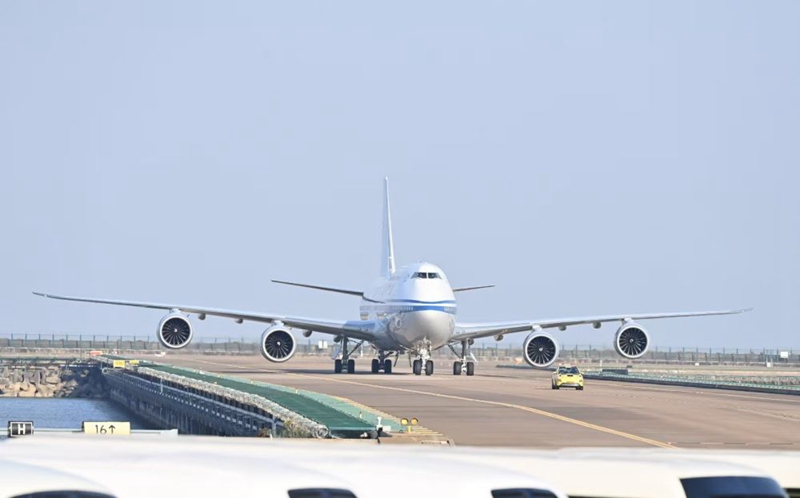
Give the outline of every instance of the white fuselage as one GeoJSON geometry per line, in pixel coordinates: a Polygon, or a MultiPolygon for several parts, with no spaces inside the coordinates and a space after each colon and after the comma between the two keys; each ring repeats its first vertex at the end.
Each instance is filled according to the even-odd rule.
{"type": "Polygon", "coordinates": [[[453,335],[455,330],[456,303],[454,294],[450,285],[441,269],[429,263],[418,263],[400,268],[389,277],[378,280],[364,294],[360,308],[361,320],[376,320],[382,324],[375,345],[378,349],[399,351],[406,350],[417,352],[424,350],[434,350],[446,345],[453,335]]]}

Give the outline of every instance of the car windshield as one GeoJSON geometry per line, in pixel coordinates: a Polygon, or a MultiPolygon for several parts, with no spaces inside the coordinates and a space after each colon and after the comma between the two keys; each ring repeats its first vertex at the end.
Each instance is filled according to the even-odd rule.
{"type": "Polygon", "coordinates": [[[571,374],[578,374],[580,373],[577,367],[570,367],[564,369],[564,373],[571,374]]]}

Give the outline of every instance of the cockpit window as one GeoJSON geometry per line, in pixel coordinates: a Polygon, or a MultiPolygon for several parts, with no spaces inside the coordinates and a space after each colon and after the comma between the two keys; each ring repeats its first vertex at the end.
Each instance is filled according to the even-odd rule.
{"type": "Polygon", "coordinates": [[[439,273],[433,272],[417,272],[412,275],[412,278],[431,279],[442,279],[441,275],[439,273]]]}

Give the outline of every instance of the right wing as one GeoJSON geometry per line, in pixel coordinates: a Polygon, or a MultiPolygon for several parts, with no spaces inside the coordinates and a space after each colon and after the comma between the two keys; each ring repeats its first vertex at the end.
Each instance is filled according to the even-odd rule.
{"type": "Polygon", "coordinates": [[[496,285],[492,284],[490,285],[485,285],[466,287],[454,288],[451,290],[455,293],[481,289],[492,288],[496,285]]]}
{"type": "Polygon", "coordinates": [[[298,329],[335,335],[345,335],[354,339],[370,341],[375,340],[377,331],[380,326],[379,322],[371,320],[341,321],[295,317],[264,313],[221,309],[198,306],[167,304],[91,298],[55,295],[36,292],[32,293],[38,296],[61,300],[154,309],[169,311],[177,311],[185,313],[230,318],[236,320],[269,323],[280,322],[289,327],[298,329]]]}
{"type": "Polygon", "coordinates": [[[619,321],[632,321],[658,319],[739,314],[750,311],[752,307],[747,309],[712,311],[655,313],[643,314],[627,314],[550,319],[527,321],[482,323],[471,324],[461,323],[456,323],[456,332],[452,339],[453,342],[501,335],[519,332],[529,332],[535,329],[557,328],[564,330],[569,326],[588,324],[594,324],[596,329],[603,323],[619,321]]]}

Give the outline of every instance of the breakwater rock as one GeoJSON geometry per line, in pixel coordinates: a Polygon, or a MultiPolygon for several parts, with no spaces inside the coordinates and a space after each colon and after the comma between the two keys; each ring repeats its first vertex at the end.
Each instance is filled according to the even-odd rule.
{"type": "Polygon", "coordinates": [[[52,365],[48,366],[21,365],[0,366],[0,396],[7,397],[57,397],[80,398],[104,398],[108,396],[109,388],[99,367],[76,367],[52,365]]]}

